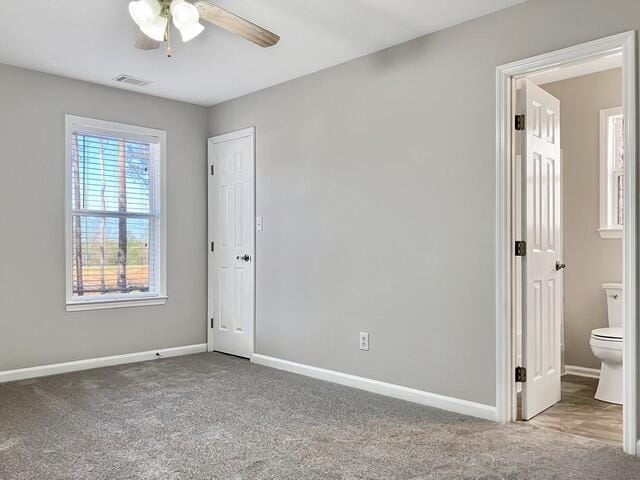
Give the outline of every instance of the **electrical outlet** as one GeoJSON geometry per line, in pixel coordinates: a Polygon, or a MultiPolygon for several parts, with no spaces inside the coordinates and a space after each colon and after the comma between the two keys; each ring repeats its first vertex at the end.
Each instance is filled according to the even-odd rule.
{"type": "Polygon", "coordinates": [[[360,350],[368,351],[369,349],[369,333],[365,332],[360,332],[360,336],[359,345],[360,350]]]}

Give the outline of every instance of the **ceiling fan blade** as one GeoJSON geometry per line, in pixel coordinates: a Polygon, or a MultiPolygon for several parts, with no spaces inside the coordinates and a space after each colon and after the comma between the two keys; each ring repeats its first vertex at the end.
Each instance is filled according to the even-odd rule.
{"type": "Polygon", "coordinates": [[[135,42],[135,48],[143,50],[151,50],[158,49],[161,43],[148,37],[143,33],[139,32],[135,42]]]}
{"type": "Polygon", "coordinates": [[[232,33],[236,34],[262,47],[269,47],[275,45],[280,40],[279,36],[234,14],[230,12],[203,0],[199,0],[194,3],[198,10],[201,18],[232,33]]]}

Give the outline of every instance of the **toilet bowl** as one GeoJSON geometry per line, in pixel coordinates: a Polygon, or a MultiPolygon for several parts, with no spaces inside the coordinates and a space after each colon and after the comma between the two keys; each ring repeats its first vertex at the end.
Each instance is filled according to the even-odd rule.
{"type": "Polygon", "coordinates": [[[622,360],[623,356],[623,290],[621,284],[603,284],[607,299],[607,306],[609,327],[596,329],[591,332],[590,344],[593,354],[602,362],[599,380],[595,398],[609,403],[622,404],[623,398],[622,382],[623,378],[622,360]]]}

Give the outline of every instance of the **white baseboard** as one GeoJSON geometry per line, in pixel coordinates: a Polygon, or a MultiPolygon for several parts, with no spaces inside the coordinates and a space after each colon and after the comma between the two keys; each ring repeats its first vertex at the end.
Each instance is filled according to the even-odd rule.
{"type": "Polygon", "coordinates": [[[206,343],[193,345],[169,348],[155,350],[81,360],[55,364],[4,371],[0,371],[0,383],[33,378],[90,369],[151,360],[158,358],[164,358],[207,352],[206,343]]]}
{"type": "Polygon", "coordinates": [[[453,412],[495,421],[497,412],[496,407],[428,392],[344,373],[306,365],[254,353],[251,358],[251,362],[262,365],[327,381],[387,396],[453,412]]]}
{"type": "Polygon", "coordinates": [[[598,369],[589,368],[585,367],[565,365],[565,374],[569,374],[579,376],[598,379],[600,376],[600,370],[598,369]]]}

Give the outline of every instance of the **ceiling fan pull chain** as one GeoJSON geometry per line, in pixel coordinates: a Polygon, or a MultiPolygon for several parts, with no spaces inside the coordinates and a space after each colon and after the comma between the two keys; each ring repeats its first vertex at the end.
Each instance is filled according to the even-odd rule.
{"type": "Polygon", "coordinates": [[[172,16],[168,14],[167,28],[166,35],[167,41],[166,56],[169,58],[173,57],[172,56],[171,43],[171,34],[172,16]]]}

